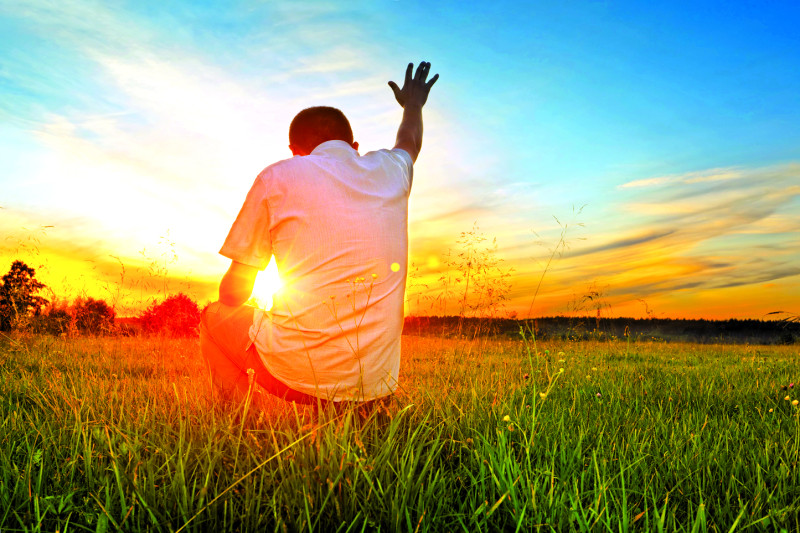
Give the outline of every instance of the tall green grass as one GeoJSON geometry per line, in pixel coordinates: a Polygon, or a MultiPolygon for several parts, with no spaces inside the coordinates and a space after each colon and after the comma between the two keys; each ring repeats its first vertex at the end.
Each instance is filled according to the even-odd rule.
{"type": "Polygon", "coordinates": [[[14,531],[761,531],[800,530],[800,410],[793,404],[800,379],[797,347],[624,343],[546,343],[404,337],[401,388],[392,403],[368,413],[296,407],[253,392],[243,404],[229,408],[214,405],[196,340],[63,338],[18,335],[0,338],[0,531],[14,531]]]}

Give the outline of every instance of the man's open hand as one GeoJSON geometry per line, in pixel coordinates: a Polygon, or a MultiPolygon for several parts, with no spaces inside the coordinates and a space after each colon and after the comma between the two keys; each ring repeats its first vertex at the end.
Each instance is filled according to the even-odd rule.
{"type": "Polygon", "coordinates": [[[430,68],[430,62],[421,62],[412,79],[413,63],[409,63],[406,72],[404,85],[401,90],[397,84],[392,81],[388,82],[398,103],[404,108],[408,105],[417,105],[421,108],[425,104],[430,90],[439,77],[438,73],[426,83],[430,68]]]}

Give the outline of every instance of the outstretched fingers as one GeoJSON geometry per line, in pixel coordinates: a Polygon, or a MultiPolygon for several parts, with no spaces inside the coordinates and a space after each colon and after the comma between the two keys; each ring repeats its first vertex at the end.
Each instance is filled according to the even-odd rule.
{"type": "Polygon", "coordinates": [[[426,79],[429,73],[430,67],[430,63],[422,61],[418,66],[415,77],[415,81],[425,82],[426,79]]]}
{"type": "Polygon", "coordinates": [[[412,101],[424,106],[427,99],[427,95],[431,88],[438,79],[439,75],[435,75],[428,81],[426,81],[430,72],[431,62],[421,61],[417,67],[416,72],[414,72],[414,63],[408,63],[403,87],[401,89],[394,81],[389,81],[388,84],[392,90],[396,99],[401,106],[405,107],[407,102],[412,101]]]}
{"type": "Polygon", "coordinates": [[[431,80],[426,83],[426,89],[429,90],[439,78],[439,74],[437,72],[431,80]]]}

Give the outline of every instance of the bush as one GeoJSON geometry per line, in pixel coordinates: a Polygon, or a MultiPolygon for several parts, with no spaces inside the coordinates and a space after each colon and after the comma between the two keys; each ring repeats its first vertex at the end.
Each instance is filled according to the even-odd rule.
{"type": "Polygon", "coordinates": [[[151,333],[159,333],[179,337],[196,336],[200,318],[200,310],[196,302],[182,292],[169,297],[162,302],[153,304],[139,317],[144,331],[151,333]]]}
{"type": "Polygon", "coordinates": [[[40,315],[33,317],[30,324],[31,330],[36,333],[55,335],[67,335],[74,331],[74,322],[73,317],[66,303],[51,302],[40,315]]]}
{"type": "Polygon", "coordinates": [[[73,305],[73,311],[76,328],[82,333],[88,333],[97,335],[111,333],[114,327],[115,311],[103,300],[96,300],[90,297],[85,299],[78,298],[73,305]]]}

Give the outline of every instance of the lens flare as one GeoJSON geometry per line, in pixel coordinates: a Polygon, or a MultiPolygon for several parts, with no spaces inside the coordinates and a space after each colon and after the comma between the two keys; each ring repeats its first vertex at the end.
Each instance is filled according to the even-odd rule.
{"type": "Polygon", "coordinates": [[[283,282],[279,275],[275,258],[273,255],[265,270],[258,273],[251,296],[255,301],[258,307],[265,310],[271,309],[273,302],[273,295],[283,287],[283,282]]]}

